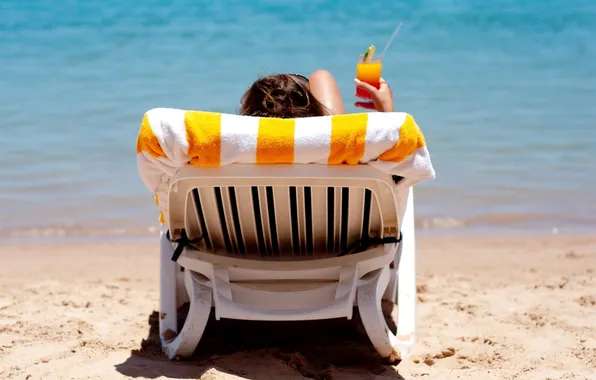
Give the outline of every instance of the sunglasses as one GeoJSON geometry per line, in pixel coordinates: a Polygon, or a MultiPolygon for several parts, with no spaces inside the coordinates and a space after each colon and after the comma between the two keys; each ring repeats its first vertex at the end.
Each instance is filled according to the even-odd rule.
{"type": "Polygon", "coordinates": [[[298,74],[289,74],[295,77],[299,81],[303,84],[307,85],[309,82],[308,78],[302,75],[298,74]]]}

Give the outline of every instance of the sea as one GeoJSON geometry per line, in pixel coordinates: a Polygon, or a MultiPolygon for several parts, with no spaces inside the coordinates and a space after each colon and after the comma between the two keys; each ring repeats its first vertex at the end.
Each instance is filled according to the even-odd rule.
{"type": "Polygon", "coordinates": [[[0,0],[0,242],[115,240],[154,239],[159,227],[152,193],[144,187],[136,169],[136,136],[144,112],[156,106],[235,113],[244,90],[259,76],[281,72],[308,74],[317,69],[328,69],[338,81],[348,112],[356,112],[353,82],[357,57],[372,43],[381,49],[401,21],[402,29],[384,57],[383,75],[394,91],[396,109],[413,115],[424,133],[438,177],[416,186],[416,220],[419,234],[567,234],[596,233],[596,2],[592,0],[432,0],[410,1],[386,0],[211,0],[133,1],[111,0],[0,0]]]}

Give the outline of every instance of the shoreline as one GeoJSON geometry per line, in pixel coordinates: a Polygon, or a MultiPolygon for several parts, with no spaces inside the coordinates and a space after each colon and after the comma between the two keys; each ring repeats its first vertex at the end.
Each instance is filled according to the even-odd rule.
{"type": "MultiPolygon", "coordinates": [[[[145,228],[133,228],[131,233],[127,233],[124,228],[106,229],[102,231],[94,230],[96,233],[75,233],[71,235],[64,233],[61,229],[43,228],[32,228],[9,230],[0,230],[0,246],[25,245],[29,246],[42,245],[52,245],[103,244],[149,244],[157,241],[159,237],[159,225],[145,228]],[[16,234],[11,237],[11,231],[16,234]]],[[[428,239],[436,239],[454,236],[460,238],[482,238],[495,236],[504,237],[517,237],[540,238],[562,236],[566,237],[579,236],[590,236],[594,230],[590,227],[580,228],[572,227],[568,228],[564,226],[549,228],[513,228],[509,227],[493,228],[485,226],[474,226],[435,228],[426,228],[417,226],[416,231],[417,237],[428,239]]]]}
{"type": "MultiPolygon", "coordinates": [[[[471,217],[430,216],[422,214],[418,208],[415,222],[417,234],[424,237],[447,236],[455,235],[460,237],[475,236],[538,236],[542,237],[554,235],[586,235],[596,232],[596,220],[570,217],[562,218],[555,216],[542,215],[490,213],[471,217]]],[[[60,223],[47,225],[0,226],[0,245],[13,244],[68,244],[114,242],[122,243],[131,242],[135,243],[152,242],[159,233],[160,227],[155,217],[145,219],[150,223],[146,224],[136,219],[120,219],[107,222],[100,219],[92,223],[83,224],[76,222],[64,224],[60,223]]]]}
{"type": "Polygon", "coordinates": [[[124,378],[153,379],[165,376],[183,379],[298,379],[306,377],[353,379],[398,379],[422,376],[434,379],[595,379],[596,351],[596,235],[561,236],[540,237],[418,237],[417,275],[418,293],[417,341],[414,354],[395,367],[383,365],[368,342],[357,317],[352,320],[278,323],[222,320],[209,322],[206,334],[195,357],[183,363],[168,362],[160,352],[157,334],[159,274],[158,243],[114,243],[11,245],[0,245],[0,377],[42,379],[78,378],[115,379],[124,378]]]}

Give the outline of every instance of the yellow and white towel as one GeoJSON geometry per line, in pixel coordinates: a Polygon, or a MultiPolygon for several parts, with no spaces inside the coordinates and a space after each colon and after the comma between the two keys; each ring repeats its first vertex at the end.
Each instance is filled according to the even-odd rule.
{"type": "Polygon", "coordinates": [[[137,141],[137,153],[139,172],[146,186],[155,193],[162,193],[164,183],[184,165],[209,166],[218,166],[236,163],[251,164],[307,164],[346,165],[368,164],[384,172],[405,177],[411,185],[434,178],[435,174],[423,135],[412,116],[406,113],[365,113],[291,119],[264,118],[175,109],[157,108],[149,111],[144,115],[137,141]]]}

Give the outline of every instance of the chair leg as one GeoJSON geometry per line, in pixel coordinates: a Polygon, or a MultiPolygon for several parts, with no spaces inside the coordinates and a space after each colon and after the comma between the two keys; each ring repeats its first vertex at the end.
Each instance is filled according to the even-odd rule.
{"type": "Polygon", "coordinates": [[[176,274],[177,264],[170,259],[173,253],[173,246],[168,240],[165,232],[162,231],[160,238],[160,302],[159,325],[159,330],[162,349],[168,341],[176,335],[177,331],[177,313],[176,296],[177,292],[176,279],[176,274]]]}
{"type": "Polygon", "coordinates": [[[402,234],[402,242],[399,243],[393,263],[393,268],[390,268],[390,278],[388,286],[383,296],[383,300],[387,300],[397,304],[398,274],[398,267],[399,269],[402,253],[406,250],[408,255],[411,251],[415,251],[415,231],[414,208],[414,191],[411,186],[408,190],[408,196],[400,229],[402,234]]]}
{"type": "Polygon", "coordinates": [[[178,357],[185,358],[191,356],[200,340],[202,336],[208,321],[212,304],[212,291],[211,287],[202,284],[199,277],[200,275],[187,269],[184,273],[186,287],[188,290],[190,301],[189,311],[183,326],[179,334],[170,342],[165,344],[164,349],[168,358],[172,360],[178,357]]]}
{"type": "Polygon", "coordinates": [[[380,355],[391,363],[401,359],[400,353],[396,350],[397,346],[397,339],[390,330],[385,321],[381,305],[381,300],[383,293],[389,282],[389,268],[386,267],[377,271],[369,281],[359,286],[358,291],[358,307],[361,319],[367,334],[373,345],[380,355]]]}
{"type": "Polygon", "coordinates": [[[190,302],[184,281],[184,274],[183,267],[177,264],[176,265],[176,307],[179,308],[185,304],[190,302]]]}
{"type": "Polygon", "coordinates": [[[417,293],[416,284],[416,258],[415,235],[414,212],[414,196],[413,189],[410,187],[404,219],[402,225],[403,239],[400,245],[400,253],[399,264],[397,268],[397,279],[398,283],[397,290],[398,309],[397,332],[397,336],[404,351],[401,356],[408,354],[412,351],[415,340],[416,316],[417,293]]]}
{"type": "Polygon", "coordinates": [[[398,243],[395,256],[393,263],[393,268],[389,267],[389,280],[388,285],[383,294],[382,300],[391,301],[393,303],[397,303],[398,273],[397,274],[402,248],[402,244],[398,243]]]}
{"type": "MultiPolygon", "coordinates": [[[[373,274],[371,279],[359,287],[358,292],[358,306],[361,319],[368,336],[373,345],[380,355],[390,363],[394,363],[401,360],[411,352],[411,342],[398,335],[392,333],[385,320],[381,305],[382,296],[389,282],[390,273],[387,266],[373,274]]],[[[407,312],[398,307],[398,322],[400,313],[407,312]]]]}

